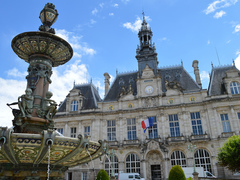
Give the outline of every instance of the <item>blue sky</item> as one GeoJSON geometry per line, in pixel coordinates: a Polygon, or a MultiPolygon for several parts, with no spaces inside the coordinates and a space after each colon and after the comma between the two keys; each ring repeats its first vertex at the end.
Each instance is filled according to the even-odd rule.
{"type": "Polygon", "coordinates": [[[239,42],[240,28],[240,15],[239,17],[240,3],[238,0],[81,0],[83,1],[75,0],[70,1],[60,0],[47,1],[43,0],[39,1],[28,0],[18,1],[9,0],[1,2],[0,11],[1,18],[0,39],[0,51],[1,55],[0,66],[0,126],[11,126],[12,115],[10,110],[5,104],[17,101],[18,96],[22,95],[26,87],[26,78],[28,64],[18,58],[11,48],[11,40],[19,33],[30,31],[37,31],[41,23],[39,18],[39,13],[48,1],[54,4],[59,13],[58,21],[51,27],[55,28],[57,34],[68,41],[72,45],[74,52],[73,58],[66,64],[53,69],[53,74],[51,78],[53,82],[50,86],[50,90],[54,93],[53,99],[58,102],[62,101],[73,86],[74,81],[78,84],[89,82],[91,79],[95,86],[99,88],[99,92],[103,97],[104,87],[104,73],[107,72],[111,75],[112,82],[116,75],[116,70],[121,73],[137,70],[136,49],[139,42],[137,34],[142,18],[142,11],[145,12],[146,19],[150,26],[153,32],[153,42],[155,42],[158,55],[159,68],[169,66],[181,65],[181,59],[184,67],[194,79],[192,63],[195,59],[199,61],[199,68],[204,89],[208,87],[209,75],[211,71],[211,62],[215,66],[230,64],[235,60],[236,67],[240,68],[240,46],[239,42]]]}

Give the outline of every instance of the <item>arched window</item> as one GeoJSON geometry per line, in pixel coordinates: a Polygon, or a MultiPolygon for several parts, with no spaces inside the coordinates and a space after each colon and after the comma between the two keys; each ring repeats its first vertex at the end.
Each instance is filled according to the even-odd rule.
{"type": "Polygon", "coordinates": [[[232,82],[231,84],[230,82],[230,86],[231,94],[240,94],[240,84],[237,82],[232,82]]]}
{"type": "Polygon", "coordinates": [[[186,167],[186,159],[185,154],[181,151],[174,151],[171,155],[171,164],[172,166],[177,165],[181,166],[182,167],[186,167]]]}
{"type": "Polygon", "coordinates": [[[129,173],[139,173],[140,175],[140,160],[138,156],[136,155],[138,154],[129,154],[126,159],[126,172],[129,173]]]}
{"type": "Polygon", "coordinates": [[[198,149],[200,150],[197,150],[194,154],[195,163],[196,167],[203,167],[205,171],[207,171],[212,172],[211,163],[210,155],[209,154],[206,150],[202,149],[198,149]]]}
{"type": "Polygon", "coordinates": [[[73,100],[71,103],[71,111],[78,111],[78,101],[77,100],[73,100]]]}
{"type": "Polygon", "coordinates": [[[108,157],[110,158],[106,157],[105,162],[105,170],[108,174],[109,176],[112,172],[113,170],[114,174],[117,173],[118,173],[118,160],[117,156],[113,155],[115,156],[110,156],[108,157]]]}

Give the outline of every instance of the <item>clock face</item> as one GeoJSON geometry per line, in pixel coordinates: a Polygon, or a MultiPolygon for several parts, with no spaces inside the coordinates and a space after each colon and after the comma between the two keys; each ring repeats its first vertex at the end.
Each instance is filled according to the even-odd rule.
{"type": "Polygon", "coordinates": [[[145,88],[145,92],[148,94],[152,94],[153,92],[153,87],[152,86],[148,86],[145,88]]]}

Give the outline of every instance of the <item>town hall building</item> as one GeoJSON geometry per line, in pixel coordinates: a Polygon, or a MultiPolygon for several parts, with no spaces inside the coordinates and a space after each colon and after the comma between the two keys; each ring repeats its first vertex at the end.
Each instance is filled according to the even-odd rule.
{"type": "Polygon", "coordinates": [[[228,66],[212,67],[208,89],[202,89],[197,59],[192,62],[195,77],[193,79],[182,65],[165,68],[159,68],[158,64],[157,51],[152,40],[153,34],[146,21],[143,15],[143,21],[140,29],[138,35],[140,43],[136,51],[136,59],[138,63],[138,71],[129,73],[118,73],[114,80],[110,85],[110,75],[104,72],[105,82],[105,95],[103,99],[99,95],[98,90],[91,82],[87,84],[75,85],[74,86],[61,104],[54,118],[55,126],[64,136],[75,137],[79,134],[90,135],[92,141],[102,140],[106,140],[112,150],[108,155],[87,164],[80,165],[75,168],[69,169],[67,175],[68,179],[79,179],[84,180],[93,178],[99,169],[105,169],[109,174],[114,173],[127,172],[137,172],[143,177],[148,180],[167,180],[171,167],[178,164],[182,167],[193,167],[195,161],[196,167],[202,167],[206,170],[212,173],[217,177],[225,177],[239,179],[240,177],[226,169],[218,165],[217,155],[218,150],[231,135],[240,135],[240,76],[239,71],[234,64],[228,66]],[[141,126],[141,122],[150,117],[153,119],[153,125],[144,132],[141,126]],[[192,144],[193,152],[188,149],[192,144]]]}

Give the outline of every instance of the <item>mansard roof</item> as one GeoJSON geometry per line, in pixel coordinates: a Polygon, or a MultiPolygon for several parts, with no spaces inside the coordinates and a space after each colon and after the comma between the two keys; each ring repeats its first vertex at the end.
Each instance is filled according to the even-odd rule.
{"type": "MultiPolygon", "coordinates": [[[[87,83],[89,84],[74,85],[73,89],[71,91],[75,89],[80,90],[80,91],[83,96],[83,104],[82,109],[96,109],[97,107],[97,102],[103,101],[99,95],[98,91],[92,83],[87,83]]],[[[58,109],[58,112],[66,112],[66,97],[65,99],[58,109]]],[[[68,95],[69,97],[69,94],[68,95]]]]}
{"type": "MultiPolygon", "coordinates": [[[[196,92],[201,90],[201,89],[193,79],[183,67],[184,66],[176,66],[172,67],[162,68],[158,69],[158,74],[162,79],[162,92],[167,92],[165,83],[167,80],[170,84],[172,82],[176,82],[180,85],[183,92],[196,92]]],[[[133,95],[137,95],[137,88],[136,81],[138,76],[138,72],[134,72],[130,73],[118,74],[116,78],[112,84],[104,99],[104,101],[116,101],[119,99],[122,88],[123,86],[126,91],[130,89],[130,83],[133,89],[133,95]]]]}
{"type": "Polygon", "coordinates": [[[137,87],[136,82],[137,76],[137,72],[132,72],[130,73],[118,74],[116,78],[112,84],[104,99],[104,101],[117,101],[122,90],[122,86],[126,91],[129,89],[130,85],[131,84],[133,91],[133,95],[136,95],[137,93],[137,87]]]}
{"type": "Polygon", "coordinates": [[[184,68],[184,67],[179,65],[179,66],[172,67],[166,68],[162,68],[158,69],[158,71],[162,79],[162,91],[164,92],[168,91],[166,90],[166,86],[165,82],[167,81],[170,82],[174,82],[174,81],[179,83],[184,93],[185,92],[193,92],[200,91],[201,89],[189,74],[184,68]]]}
{"type": "Polygon", "coordinates": [[[224,65],[226,66],[213,67],[211,72],[209,86],[208,91],[208,95],[211,96],[220,95],[224,94],[224,88],[225,88],[223,84],[223,78],[226,77],[226,71],[230,70],[231,69],[238,69],[234,66],[236,65],[224,65]]]}

